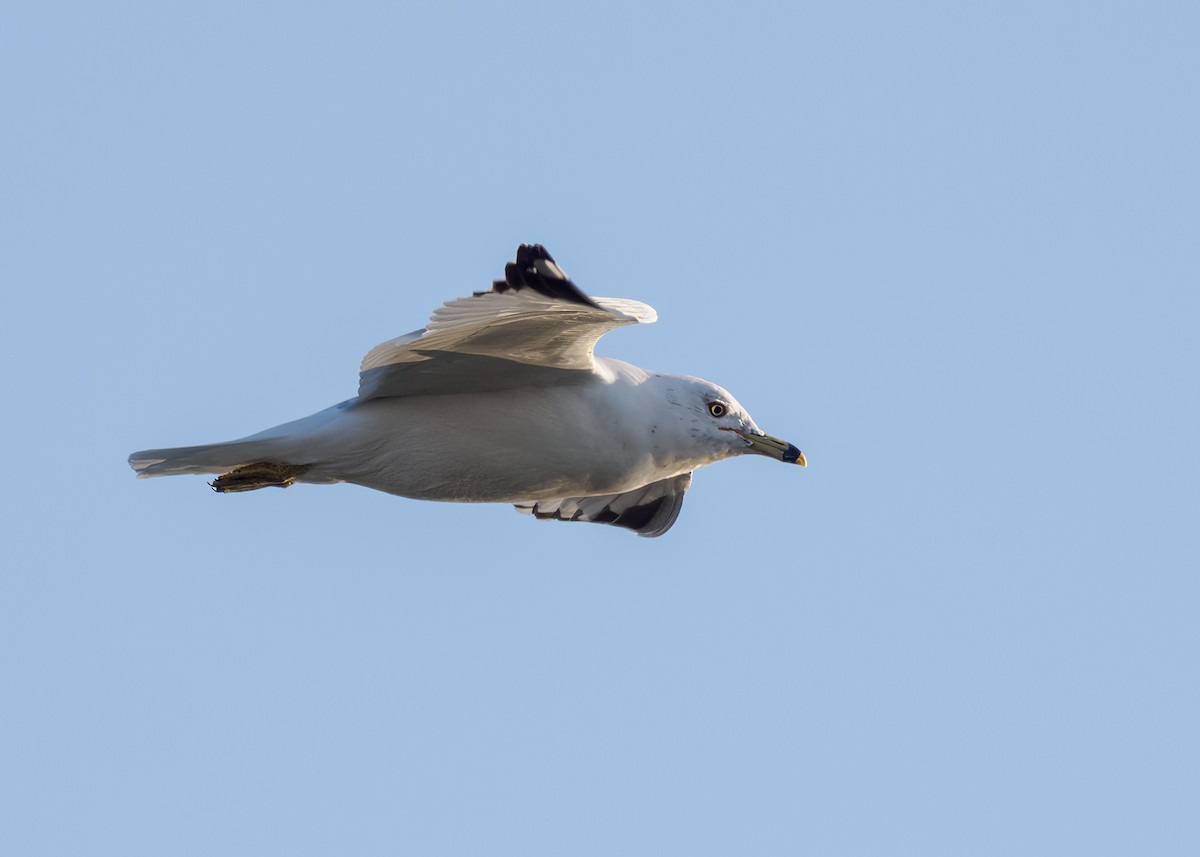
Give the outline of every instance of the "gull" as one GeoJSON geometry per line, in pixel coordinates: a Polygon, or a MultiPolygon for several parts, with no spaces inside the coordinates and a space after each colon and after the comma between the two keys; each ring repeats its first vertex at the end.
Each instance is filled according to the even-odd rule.
{"type": "Polygon", "coordinates": [[[746,452],[806,467],[806,457],[796,446],[763,433],[739,402],[722,387],[695,377],[649,371],[618,360],[594,356],[594,345],[605,332],[625,325],[653,323],[658,316],[649,305],[632,300],[588,296],[575,285],[542,245],[522,245],[492,289],[445,303],[433,313],[426,327],[373,348],[361,363],[358,396],[309,416],[232,442],[134,452],[128,462],[139,478],[181,474],[218,474],[210,484],[216,492],[231,493],[303,483],[353,483],[403,497],[434,501],[507,503],[539,519],[607,523],[647,537],[661,536],[676,522],[695,469],[746,452]]]}

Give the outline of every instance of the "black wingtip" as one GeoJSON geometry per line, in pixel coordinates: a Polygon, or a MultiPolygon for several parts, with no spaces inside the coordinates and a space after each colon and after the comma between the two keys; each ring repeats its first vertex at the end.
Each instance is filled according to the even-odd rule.
{"type": "Polygon", "coordinates": [[[596,303],[577,287],[557,264],[545,247],[539,244],[521,244],[517,249],[515,261],[507,263],[505,267],[505,278],[494,282],[493,291],[497,293],[518,292],[524,289],[530,289],[547,297],[596,308],[596,303]]]}
{"type": "MultiPolygon", "coordinates": [[[[602,509],[586,520],[592,523],[607,524],[627,529],[645,537],[656,537],[666,532],[677,518],[682,495],[674,496],[668,495],[658,497],[647,503],[630,507],[620,512],[616,512],[609,508],[602,509]],[[672,503],[670,507],[664,508],[664,503],[672,503]]],[[[535,505],[532,512],[536,519],[575,522],[583,517],[583,509],[577,509],[571,517],[563,517],[557,509],[550,512],[540,512],[535,505]]]]}
{"type": "Polygon", "coordinates": [[[537,244],[520,244],[516,253],[516,263],[523,266],[531,265],[538,260],[543,260],[554,263],[554,259],[543,245],[537,244]]]}

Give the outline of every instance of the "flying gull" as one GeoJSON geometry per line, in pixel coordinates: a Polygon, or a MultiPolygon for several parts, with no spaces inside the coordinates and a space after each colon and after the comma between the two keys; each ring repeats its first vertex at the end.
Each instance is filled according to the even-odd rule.
{"type": "Polygon", "coordinates": [[[211,486],[222,494],[303,483],[349,482],[409,498],[438,501],[507,503],[538,518],[611,524],[650,537],[662,535],[675,523],[696,468],[744,453],[757,453],[788,464],[807,465],[803,453],[792,444],[764,434],[734,397],[718,385],[694,377],[651,372],[618,360],[593,356],[595,342],[611,328],[657,320],[653,308],[634,300],[591,297],[580,291],[541,245],[522,245],[492,289],[446,303],[434,312],[426,328],[376,346],[362,361],[358,396],[318,413],[241,439],[217,444],[136,452],[128,460],[140,478],[182,474],[218,474],[211,486]]]}

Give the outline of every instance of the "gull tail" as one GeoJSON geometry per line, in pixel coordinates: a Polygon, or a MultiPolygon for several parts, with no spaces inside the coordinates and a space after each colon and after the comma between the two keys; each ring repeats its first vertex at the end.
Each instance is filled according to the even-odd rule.
{"type": "Polygon", "coordinates": [[[283,437],[263,440],[249,440],[185,447],[145,450],[133,453],[127,460],[139,478],[186,474],[222,474],[250,464],[263,462],[290,463],[283,461],[286,444],[282,443],[283,437]]]}
{"type": "MultiPolygon", "coordinates": [[[[290,422],[239,440],[196,446],[142,450],[129,455],[128,462],[139,478],[189,474],[220,474],[211,486],[221,492],[235,492],[270,486],[288,487],[318,462],[323,450],[322,437],[325,431],[352,402],[346,402],[303,419],[290,422]]],[[[312,478],[304,481],[338,481],[330,478],[312,478]]]]}

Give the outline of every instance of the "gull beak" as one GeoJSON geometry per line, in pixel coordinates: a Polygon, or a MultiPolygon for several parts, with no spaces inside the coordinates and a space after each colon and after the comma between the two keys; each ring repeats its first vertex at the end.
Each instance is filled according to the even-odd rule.
{"type": "Polygon", "coordinates": [[[793,463],[803,467],[807,465],[805,454],[795,446],[785,441],[764,434],[735,429],[729,429],[745,441],[749,452],[765,455],[785,463],[793,463]]]}

